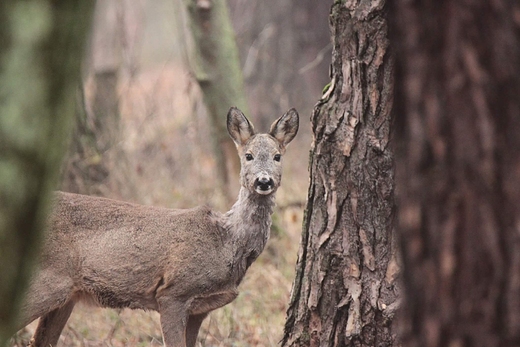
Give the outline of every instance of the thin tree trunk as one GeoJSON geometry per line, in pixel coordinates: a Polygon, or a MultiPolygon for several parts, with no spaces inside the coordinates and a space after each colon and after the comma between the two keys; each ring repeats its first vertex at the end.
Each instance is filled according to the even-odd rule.
{"type": "Polygon", "coordinates": [[[89,27],[93,2],[47,1],[19,1],[2,0],[0,4],[0,42],[2,47],[0,56],[0,265],[0,346],[12,334],[18,306],[29,278],[33,261],[38,253],[39,234],[44,225],[50,192],[54,187],[69,127],[69,120],[74,111],[74,93],[79,77],[79,63],[82,57],[84,40],[89,27]]]}
{"type": "Polygon", "coordinates": [[[195,76],[202,90],[205,103],[208,108],[215,144],[218,176],[223,188],[223,192],[229,202],[237,192],[231,192],[230,180],[232,176],[234,182],[238,180],[238,171],[240,166],[234,145],[227,133],[226,126],[226,117],[230,107],[235,106],[248,114],[238,53],[233,30],[230,21],[226,0],[185,0],[187,4],[195,46],[194,61],[192,61],[195,76]]]}
{"type": "Polygon", "coordinates": [[[401,232],[407,299],[405,312],[407,328],[403,337],[406,346],[432,346],[520,346],[520,43],[520,4],[515,0],[493,1],[444,1],[430,0],[420,2],[396,1],[393,8],[397,61],[396,110],[399,133],[398,183],[400,188],[398,225],[401,232]]]}
{"type": "Polygon", "coordinates": [[[310,184],[296,275],[282,346],[398,346],[392,321],[398,304],[399,289],[396,280],[398,269],[392,232],[392,214],[394,203],[393,154],[389,145],[390,121],[393,94],[392,62],[388,49],[387,28],[382,1],[370,1],[358,4],[335,2],[330,13],[333,42],[332,82],[313,112],[311,119],[314,137],[310,161],[310,184]]]}

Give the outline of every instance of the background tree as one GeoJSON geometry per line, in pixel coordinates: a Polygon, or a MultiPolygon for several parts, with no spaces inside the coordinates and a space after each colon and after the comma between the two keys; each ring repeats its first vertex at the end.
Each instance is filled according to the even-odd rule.
{"type": "Polygon", "coordinates": [[[106,196],[117,190],[121,195],[132,195],[120,193],[130,189],[135,185],[126,178],[122,180],[114,177],[114,169],[111,165],[112,161],[117,157],[118,167],[126,167],[126,158],[117,145],[120,140],[119,80],[123,64],[123,44],[125,40],[124,20],[125,6],[123,1],[97,1],[95,6],[92,30],[88,47],[88,51],[84,58],[84,71],[78,90],[75,125],[70,148],[63,169],[63,177],[60,188],[64,191],[89,195],[106,196]]]}
{"type": "MultiPolygon", "coordinates": [[[[241,0],[228,0],[234,29],[241,58],[247,98],[252,117],[258,126],[267,130],[273,117],[281,114],[290,107],[294,107],[301,112],[312,109],[323,88],[329,81],[328,70],[330,63],[331,46],[328,25],[328,17],[332,0],[324,1],[302,0],[251,0],[246,2],[241,0]]],[[[301,129],[307,135],[309,129],[307,125],[308,117],[304,117],[301,129]]],[[[308,138],[297,136],[296,141],[300,138],[308,138]]]]}
{"type": "Polygon", "coordinates": [[[310,185],[294,286],[282,346],[397,346],[392,322],[398,301],[399,290],[395,281],[398,268],[392,234],[392,215],[394,200],[393,153],[389,146],[390,118],[393,97],[392,60],[388,50],[387,26],[383,1],[350,2],[338,1],[333,4],[330,20],[333,39],[332,82],[313,111],[311,122],[314,137],[310,158],[310,185]]]}
{"type": "Polygon", "coordinates": [[[0,54],[0,264],[0,346],[12,334],[18,306],[29,278],[32,263],[38,252],[39,233],[44,224],[48,205],[50,191],[54,188],[69,124],[67,119],[74,113],[74,91],[77,84],[84,40],[90,23],[92,2],[46,1],[5,1],[0,2],[0,41],[2,48],[0,54]]]}
{"type": "Polygon", "coordinates": [[[194,42],[194,55],[192,65],[195,77],[202,91],[205,103],[208,109],[209,117],[215,144],[218,179],[229,202],[233,200],[238,191],[232,191],[230,182],[236,182],[240,165],[235,152],[235,147],[227,133],[225,119],[231,105],[240,108],[245,114],[249,114],[246,101],[238,52],[226,0],[186,0],[194,42]]]}
{"type": "Polygon", "coordinates": [[[392,9],[397,59],[396,109],[398,150],[399,219],[405,272],[407,329],[403,337],[406,346],[520,346],[520,133],[520,4],[515,0],[493,1],[431,1],[395,1],[392,9]]]}

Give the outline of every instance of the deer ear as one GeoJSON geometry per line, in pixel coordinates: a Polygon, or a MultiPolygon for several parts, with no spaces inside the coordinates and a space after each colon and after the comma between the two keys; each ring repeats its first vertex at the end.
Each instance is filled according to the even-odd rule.
{"type": "Polygon", "coordinates": [[[280,144],[282,148],[285,148],[293,139],[296,135],[298,131],[299,125],[299,116],[296,110],[293,108],[288,111],[271,125],[270,132],[269,134],[275,138],[280,144]]]}
{"type": "Polygon", "coordinates": [[[227,128],[230,135],[233,140],[237,146],[243,146],[252,135],[254,135],[254,127],[245,116],[239,109],[235,107],[231,107],[228,113],[227,118],[227,128]]]}

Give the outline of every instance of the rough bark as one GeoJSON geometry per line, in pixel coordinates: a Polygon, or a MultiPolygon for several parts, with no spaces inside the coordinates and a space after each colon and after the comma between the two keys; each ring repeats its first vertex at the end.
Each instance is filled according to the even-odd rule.
{"type": "Polygon", "coordinates": [[[202,90],[204,100],[209,112],[211,127],[215,142],[217,170],[224,194],[230,202],[238,192],[231,192],[232,188],[229,182],[234,182],[238,180],[239,163],[234,144],[229,137],[225,126],[227,113],[231,106],[236,106],[248,114],[238,53],[235,37],[229,16],[226,0],[185,0],[187,4],[191,27],[195,44],[194,56],[191,62],[195,76],[202,90]]]}
{"type": "Polygon", "coordinates": [[[82,57],[84,40],[90,23],[92,2],[48,1],[14,1],[5,0],[0,3],[0,40],[2,48],[0,54],[0,264],[0,346],[12,334],[17,310],[29,277],[32,263],[38,252],[39,233],[44,224],[49,193],[54,187],[69,125],[68,118],[74,113],[74,92],[79,76],[79,63],[82,57]]]}
{"type": "Polygon", "coordinates": [[[314,137],[310,157],[310,185],[295,280],[282,346],[398,346],[392,321],[398,304],[399,290],[396,280],[398,269],[392,231],[394,192],[393,153],[389,145],[389,138],[393,92],[392,61],[388,48],[387,27],[382,0],[357,3],[351,2],[337,2],[333,5],[330,18],[333,40],[332,82],[314,109],[311,120],[314,137]]]}
{"type": "Polygon", "coordinates": [[[405,313],[407,326],[403,337],[406,346],[520,346],[520,48],[520,4],[516,0],[493,1],[444,1],[431,0],[422,2],[395,1],[393,12],[397,60],[396,111],[399,145],[398,170],[399,202],[398,227],[401,234],[407,296],[405,313]]]}

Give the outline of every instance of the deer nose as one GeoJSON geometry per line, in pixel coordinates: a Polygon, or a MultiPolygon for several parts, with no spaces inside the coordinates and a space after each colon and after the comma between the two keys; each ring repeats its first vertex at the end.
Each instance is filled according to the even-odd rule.
{"type": "Polygon", "coordinates": [[[272,178],[266,176],[262,176],[262,177],[256,179],[255,184],[255,189],[257,189],[263,191],[267,191],[272,189],[274,185],[274,182],[272,178]]]}

